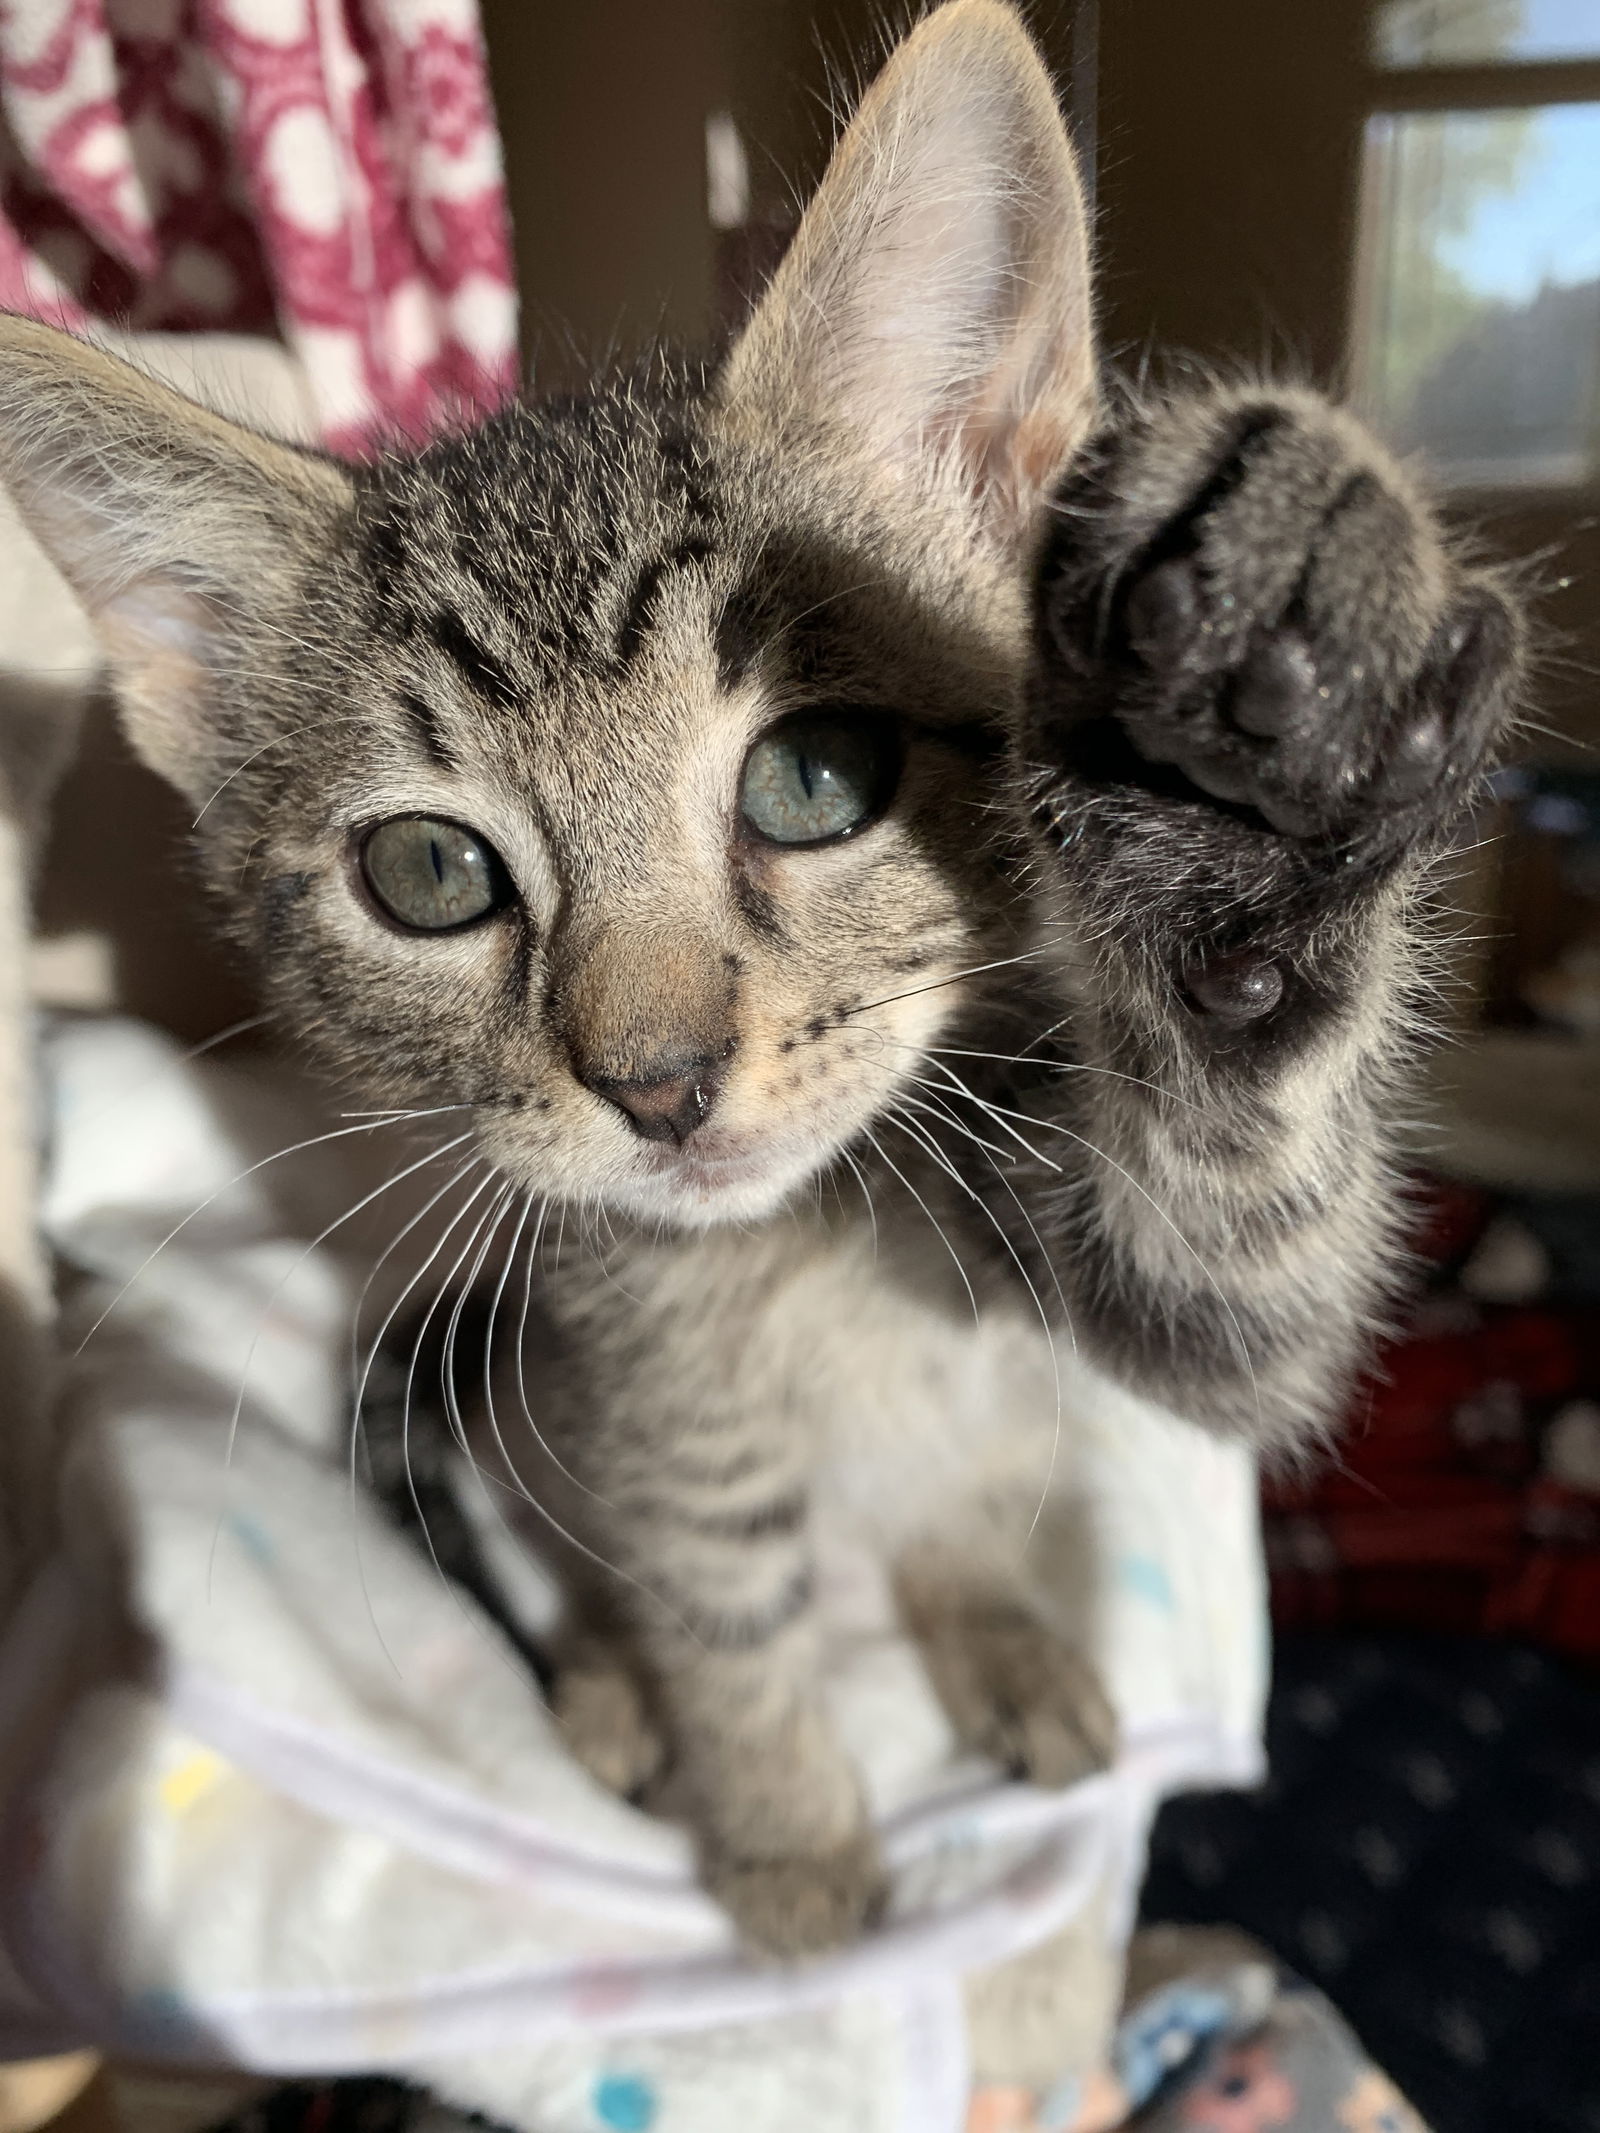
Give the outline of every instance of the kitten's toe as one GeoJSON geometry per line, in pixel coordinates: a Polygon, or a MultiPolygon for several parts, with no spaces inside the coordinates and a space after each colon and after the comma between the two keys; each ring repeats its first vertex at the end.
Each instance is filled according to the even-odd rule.
{"type": "MultiPolygon", "coordinates": [[[[1231,409],[1202,395],[1091,449],[1066,483],[1038,578],[1038,658],[1022,735],[1030,768],[1120,796],[1142,788],[1167,804],[1214,800],[1238,826],[1385,862],[1450,821],[1507,722],[1517,690],[1523,640],[1514,607],[1486,576],[1461,570],[1404,472],[1342,414],[1297,395],[1231,409]]],[[[1072,812],[1059,807],[1045,818],[1060,833],[1072,812]]]]}
{"type": "Polygon", "coordinates": [[[1287,621],[1238,650],[1235,663],[1208,671],[1204,661],[1217,633],[1194,589],[1197,566],[1185,559],[1161,562],[1127,593],[1125,633],[1144,676],[1144,688],[1133,693],[1123,713],[1127,734],[1144,762],[1174,768],[1198,791],[1232,806],[1254,809],[1276,830],[1298,838],[1323,835],[1348,816],[1361,782],[1361,719],[1343,677],[1325,670],[1306,635],[1287,621]]]}
{"type": "Polygon", "coordinates": [[[1366,798],[1373,809],[1402,812],[1435,794],[1466,786],[1489,753],[1505,721],[1522,654],[1522,622],[1509,601],[1496,586],[1480,581],[1465,584],[1434,634],[1415,685],[1382,736],[1372,763],[1366,798]]]}
{"type": "Polygon", "coordinates": [[[1175,556],[1157,564],[1131,585],[1124,600],[1124,629],[1133,653],[1151,670],[1177,670],[1188,664],[1207,631],[1203,598],[1192,560],[1175,556]]]}
{"type": "Polygon", "coordinates": [[[1013,1773],[1050,1788],[1061,1788],[1108,1766],[1118,1747],[1118,1720],[1094,1667],[1078,1649],[1020,1607],[994,1607],[955,1613],[921,1625],[925,1653],[934,1682],[960,1738],[1013,1773]]]}
{"type": "Polygon", "coordinates": [[[710,1849],[702,1860],[702,1877],[707,1890],[730,1914],[742,1940],[755,1952],[790,1961],[821,1955],[851,1943],[881,1915],[888,1886],[872,1832],[863,1828],[831,1850],[789,1857],[752,1859],[710,1849]]]}
{"type": "Polygon", "coordinates": [[[636,1798],[657,1782],[664,1762],[664,1747],[636,1680],[621,1659],[599,1649],[588,1649],[558,1673],[552,1697],[553,1715],[570,1750],[597,1781],[624,1799],[636,1798]]]}

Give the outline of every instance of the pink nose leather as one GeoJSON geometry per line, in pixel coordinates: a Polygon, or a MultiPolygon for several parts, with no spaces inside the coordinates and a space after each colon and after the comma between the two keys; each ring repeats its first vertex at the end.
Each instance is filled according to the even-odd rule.
{"type": "Polygon", "coordinates": [[[624,1112],[637,1134],[648,1140],[682,1143],[705,1122],[711,1111],[719,1089],[721,1061],[703,1056],[662,1075],[627,1079],[585,1074],[586,1086],[624,1112]]]}

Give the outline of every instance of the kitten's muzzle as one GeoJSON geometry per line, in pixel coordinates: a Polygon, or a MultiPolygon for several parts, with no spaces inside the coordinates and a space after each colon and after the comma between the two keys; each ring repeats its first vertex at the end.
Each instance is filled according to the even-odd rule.
{"type": "Polygon", "coordinates": [[[579,1077],[592,1091],[622,1111],[637,1134],[646,1140],[682,1144],[709,1118],[722,1084],[727,1055],[704,1054],[686,1061],[663,1062],[660,1070],[632,1079],[588,1072],[579,1077]]]}

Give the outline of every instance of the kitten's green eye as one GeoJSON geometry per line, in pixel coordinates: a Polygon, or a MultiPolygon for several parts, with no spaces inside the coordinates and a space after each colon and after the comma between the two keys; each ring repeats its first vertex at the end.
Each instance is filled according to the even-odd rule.
{"type": "Polygon", "coordinates": [[[396,818],[376,825],[363,840],[360,857],[365,882],[380,906],[401,924],[421,930],[444,931],[465,927],[503,905],[510,893],[503,867],[491,846],[474,832],[448,820],[420,816],[396,818]]]}
{"type": "Polygon", "coordinates": [[[873,715],[837,716],[801,713],[783,721],[755,742],[746,761],[741,798],[744,820],[762,837],[776,844],[795,846],[819,844],[847,835],[876,817],[890,799],[898,774],[899,749],[890,721],[873,715]]]}

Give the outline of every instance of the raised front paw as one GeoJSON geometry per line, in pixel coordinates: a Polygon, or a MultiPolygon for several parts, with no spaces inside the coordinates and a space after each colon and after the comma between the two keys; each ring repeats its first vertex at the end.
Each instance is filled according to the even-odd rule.
{"type": "Polygon", "coordinates": [[[1016,1775],[1050,1788],[1061,1788],[1106,1767],[1116,1755],[1117,1718],[1094,1668],[1081,1652],[1021,1606],[973,1601],[970,1605],[916,1610],[913,1619],[933,1683],[961,1740],[1016,1775]]]}
{"type": "Polygon", "coordinates": [[[1464,798],[1510,716],[1520,676],[1522,632],[1515,608],[1492,579],[1460,570],[1409,478],[1355,420],[1309,393],[1216,395],[1164,404],[1105,434],[1062,489],[1038,577],[1036,659],[1023,751],[1048,809],[1059,772],[1098,788],[1135,783],[1174,799],[1205,797],[1287,838],[1336,843],[1352,856],[1389,857],[1444,823],[1464,798]]]}

